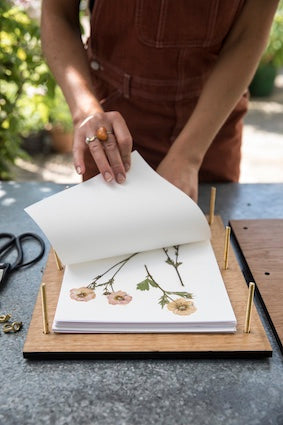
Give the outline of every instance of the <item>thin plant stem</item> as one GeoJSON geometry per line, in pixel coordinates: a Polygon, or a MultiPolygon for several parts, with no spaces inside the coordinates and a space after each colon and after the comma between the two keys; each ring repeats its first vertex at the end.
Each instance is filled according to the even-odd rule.
{"type": "Polygon", "coordinates": [[[107,286],[110,285],[112,290],[113,291],[114,291],[113,287],[113,283],[114,279],[117,274],[125,265],[128,261],[136,255],[139,253],[135,253],[120,261],[112,266],[103,273],[101,275],[97,275],[93,280],[88,286],[88,287],[92,287],[92,289],[93,289],[97,288],[95,287],[106,286],[105,290],[106,288],[107,290],[107,286]],[[113,275],[114,276],[110,277],[108,281],[100,284],[96,284],[96,283],[100,278],[104,276],[110,271],[116,267],[118,266],[119,264],[120,266],[113,275]]]}
{"type": "Polygon", "coordinates": [[[146,265],[145,264],[145,268],[148,276],[154,283],[163,293],[166,297],[167,297],[172,301],[174,302],[174,299],[168,295],[168,292],[163,289],[156,281],[150,273],[146,265]]]}
{"type": "Polygon", "coordinates": [[[178,263],[179,250],[179,246],[174,246],[175,252],[175,263],[168,254],[168,250],[164,248],[163,249],[163,250],[166,255],[169,262],[170,260],[170,263],[175,269],[179,279],[182,286],[184,286],[184,284],[181,276],[179,272],[177,263],[178,263]]]}

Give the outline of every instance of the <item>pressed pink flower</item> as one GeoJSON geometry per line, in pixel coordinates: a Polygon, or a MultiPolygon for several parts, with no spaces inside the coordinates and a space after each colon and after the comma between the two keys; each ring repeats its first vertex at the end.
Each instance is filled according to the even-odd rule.
{"type": "Polygon", "coordinates": [[[197,310],[193,302],[188,300],[185,300],[184,298],[180,298],[167,304],[167,308],[175,314],[180,315],[189,315],[193,313],[197,310]]]}
{"type": "Polygon", "coordinates": [[[127,304],[132,300],[132,296],[128,295],[126,292],[119,290],[120,291],[110,293],[107,297],[108,299],[109,304],[115,305],[120,304],[124,305],[127,304]]]}
{"type": "Polygon", "coordinates": [[[90,301],[90,300],[95,298],[96,296],[95,292],[91,289],[86,287],[81,287],[79,288],[74,288],[70,290],[70,296],[73,300],[80,301],[90,301]]]}

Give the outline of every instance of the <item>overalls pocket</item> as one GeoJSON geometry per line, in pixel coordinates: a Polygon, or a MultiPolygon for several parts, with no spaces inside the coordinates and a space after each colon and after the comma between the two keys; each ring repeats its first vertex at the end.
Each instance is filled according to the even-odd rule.
{"type": "Polygon", "coordinates": [[[136,4],[135,21],[138,39],[144,44],[153,47],[173,47],[177,48],[186,47],[198,48],[211,46],[220,42],[224,39],[229,30],[237,12],[242,4],[243,0],[156,0],[137,0],[136,4]]]}

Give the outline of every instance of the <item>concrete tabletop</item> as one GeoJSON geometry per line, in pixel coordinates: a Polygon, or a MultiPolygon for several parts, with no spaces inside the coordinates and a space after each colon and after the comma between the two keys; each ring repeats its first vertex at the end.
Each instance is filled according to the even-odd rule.
{"type": "MultiPolygon", "coordinates": [[[[0,424],[11,425],[45,424],[64,425],[90,425],[94,424],[105,425],[149,425],[153,424],[172,425],[220,425],[240,425],[244,424],[283,425],[283,358],[262,308],[256,300],[259,312],[273,349],[273,358],[246,360],[203,359],[137,360],[100,360],[44,361],[24,360],[22,350],[47,257],[47,251],[42,260],[34,266],[14,273],[6,284],[0,288],[0,314],[10,313],[14,320],[23,321],[23,329],[16,334],[0,334],[0,424]]],[[[226,225],[230,219],[283,218],[283,184],[217,184],[216,214],[220,214],[226,225]]],[[[62,190],[66,186],[53,183],[31,182],[0,182],[0,232],[20,233],[33,231],[45,237],[24,210],[26,206],[62,190]]],[[[206,214],[209,208],[210,185],[200,185],[199,205],[206,214]]]]}

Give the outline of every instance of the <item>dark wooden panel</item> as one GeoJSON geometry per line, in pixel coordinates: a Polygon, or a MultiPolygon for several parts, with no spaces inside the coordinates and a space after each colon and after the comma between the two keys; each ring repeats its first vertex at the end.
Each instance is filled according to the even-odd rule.
{"type": "Polygon", "coordinates": [[[268,314],[282,351],[283,348],[283,219],[263,220],[235,220],[231,221],[232,230],[250,272],[256,284],[257,289],[266,310],[268,314]]]}

